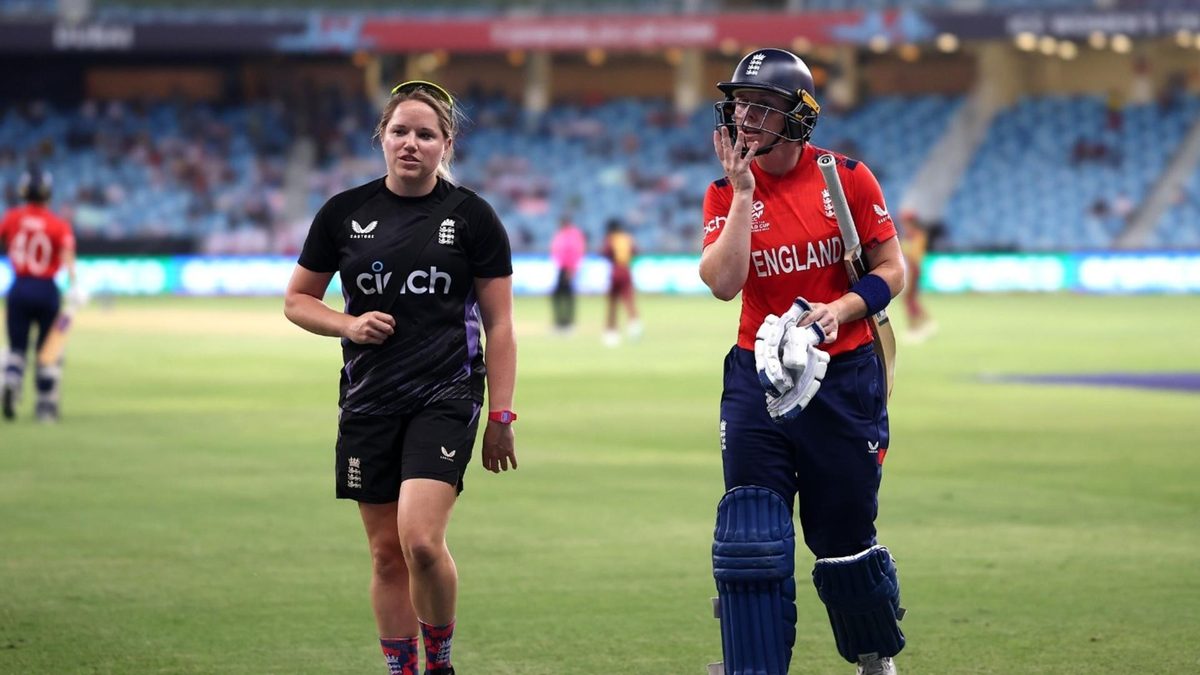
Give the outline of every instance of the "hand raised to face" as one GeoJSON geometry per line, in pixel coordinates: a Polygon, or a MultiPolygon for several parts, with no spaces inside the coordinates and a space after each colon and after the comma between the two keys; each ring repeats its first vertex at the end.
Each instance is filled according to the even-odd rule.
{"type": "Polygon", "coordinates": [[[714,146],[717,156],[723,167],[725,175],[729,181],[735,193],[745,191],[753,192],[755,185],[755,179],[750,169],[750,165],[759,147],[759,142],[755,140],[746,145],[744,136],[739,135],[735,141],[731,141],[728,127],[723,126],[714,132],[714,146]]]}

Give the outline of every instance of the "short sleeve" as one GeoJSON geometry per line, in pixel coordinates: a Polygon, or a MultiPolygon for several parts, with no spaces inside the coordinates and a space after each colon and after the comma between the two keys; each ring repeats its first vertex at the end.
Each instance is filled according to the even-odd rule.
{"type": "Polygon", "coordinates": [[[864,250],[869,250],[897,235],[897,231],[877,179],[864,163],[858,162],[849,173],[852,188],[848,190],[847,197],[858,233],[864,250]]]}
{"type": "Polygon", "coordinates": [[[705,195],[703,205],[703,248],[715,242],[724,226],[730,209],[732,191],[724,178],[710,184],[705,195]]]}
{"type": "Polygon", "coordinates": [[[511,276],[513,272],[511,246],[507,233],[499,217],[489,203],[478,196],[470,200],[470,208],[464,209],[470,233],[470,246],[467,252],[474,278],[491,278],[511,276]]]}
{"type": "Polygon", "coordinates": [[[326,273],[334,273],[338,271],[338,250],[332,235],[337,222],[329,222],[336,218],[332,204],[333,200],[329,200],[316,214],[304,243],[298,262],[303,267],[313,272],[326,273]]]}

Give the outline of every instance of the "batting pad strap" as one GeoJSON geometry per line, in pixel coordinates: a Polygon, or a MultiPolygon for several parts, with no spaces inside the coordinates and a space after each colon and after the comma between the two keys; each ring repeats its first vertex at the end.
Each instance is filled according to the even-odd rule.
{"type": "Polygon", "coordinates": [[[61,366],[53,365],[55,366],[38,366],[35,375],[39,389],[51,389],[55,388],[61,379],[63,371],[61,366]]]}
{"type": "Polygon", "coordinates": [[[871,316],[885,309],[893,297],[890,288],[883,278],[874,274],[867,274],[851,287],[850,291],[862,297],[867,307],[867,315],[871,316]]]}
{"type": "Polygon", "coordinates": [[[725,670],[730,675],[744,675],[787,672],[795,639],[796,623],[794,564],[795,534],[790,506],[775,492],[762,487],[738,487],[727,492],[718,505],[713,551],[713,567],[720,603],[720,617],[725,670]]]}
{"type": "Polygon", "coordinates": [[[819,595],[826,607],[839,653],[849,662],[856,663],[860,655],[875,654],[881,657],[896,656],[903,648],[906,640],[897,623],[904,614],[899,604],[899,584],[893,559],[885,547],[876,545],[851,557],[817,559],[813,572],[813,580],[819,595]]]}

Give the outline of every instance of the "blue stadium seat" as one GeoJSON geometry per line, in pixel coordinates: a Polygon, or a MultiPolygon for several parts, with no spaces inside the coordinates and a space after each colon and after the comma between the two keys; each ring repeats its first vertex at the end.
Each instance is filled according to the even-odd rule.
{"type": "Polygon", "coordinates": [[[1092,96],[1049,96],[1025,98],[998,115],[948,206],[944,217],[953,249],[1081,250],[1108,247],[1124,226],[1129,210],[1143,199],[1196,115],[1198,99],[1191,96],[1179,110],[1164,112],[1156,105],[1132,105],[1121,108],[1118,131],[1102,97],[1092,96]]]}

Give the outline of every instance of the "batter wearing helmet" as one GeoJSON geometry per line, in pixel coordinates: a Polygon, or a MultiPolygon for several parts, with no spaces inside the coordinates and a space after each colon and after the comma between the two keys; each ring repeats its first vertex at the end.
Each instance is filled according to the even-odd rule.
{"type": "MultiPolygon", "coordinates": [[[[21,393],[29,348],[30,329],[36,324],[38,336],[35,352],[41,349],[60,310],[62,298],[54,279],[61,267],[66,267],[71,290],[76,291],[75,240],[71,226],[48,208],[52,186],[50,173],[32,169],[21,176],[17,192],[25,204],[9,210],[0,221],[0,243],[6,250],[16,276],[7,294],[6,328],[9,348],[4,369],[1,413],[6,420],[14,420],[21,393]]],[[[59,416],[59,382],[62,370],[60,362],[37,366],[35,376],[37,393],[36,415],[41,422],[55,422],[59,416]]]]}
{"type": "Polygon", "coordinates": [[[737,341],[726,357],[720,412],[720,435],[726,493],[718,506],[713,551],[726,673],[779,675],[788,671],[795,634],[794,530],[791,519],[796,498],[804,541],[816,558],[812,578],[829,616],[839,653],[863,673],[896,673],[892,658],[904,647],[896,570],[890,554],[876,539],[877,498],[889,439],[885,376],[865,317],[880,310],[905,287],[905,271],[897,233],[876,179],[864,163],[835,153],[837,167],[864,249],[869,273],[852,288],[842,260],[843,249],[833,208],[816,161],[826,151],[808,143],[820,112],[810,71],[801,58],[781,49],[761,49],[744,56],[729,81],[716,85],[726,97],[715,106],[717,122],[712,141],[726,176],[710,184],[704,200],[704,245],[699,275],[716,297],[728,301],[741,294],[742,306],[737,341]]]}

